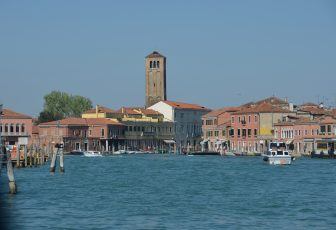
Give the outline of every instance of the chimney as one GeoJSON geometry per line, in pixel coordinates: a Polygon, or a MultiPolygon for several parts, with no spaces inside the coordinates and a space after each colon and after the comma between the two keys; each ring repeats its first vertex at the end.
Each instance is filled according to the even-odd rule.
{"type": "Polygon", "coordinates": [[[121,109],[122,114],[124,114],[125,110],[125,108],[123,106],[121,109]]]}
{"type": "Polygon", "coordinates": [[[99,106],[100,105],[96,105],[96,118],[98,118],[99,106]]]}

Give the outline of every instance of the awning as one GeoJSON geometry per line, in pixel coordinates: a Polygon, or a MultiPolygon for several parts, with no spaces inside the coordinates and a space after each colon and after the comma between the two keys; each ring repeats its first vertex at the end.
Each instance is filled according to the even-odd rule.
{"type": "Polygon", "coordinates": [[[164,140],[164,143],[170,144],[174,144],[177,143],[173,140],[164,140]]]}

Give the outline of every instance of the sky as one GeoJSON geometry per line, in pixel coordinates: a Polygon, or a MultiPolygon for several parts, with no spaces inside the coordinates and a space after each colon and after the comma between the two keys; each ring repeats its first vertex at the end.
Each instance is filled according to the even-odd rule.
{"type": "Polygon", "coordinates": [[[336,1],[310,0],[257,1],[183,1],[171,0],[117,1],[35,0],[28,1],[0,0],[0,101],[8,108],[34,116],[43,110],[43,96],[53,90],[57,90],[90,98],[93,103],[117,109],[123,106],[143,106],[145,102],[145,56],[155,50],[167,56],[167,96],[169,100],[200,104],[213,109],[228,106],[237,105],[275,95],[298,104],[305,102],[321,102],[336,106],[336,1]]]}

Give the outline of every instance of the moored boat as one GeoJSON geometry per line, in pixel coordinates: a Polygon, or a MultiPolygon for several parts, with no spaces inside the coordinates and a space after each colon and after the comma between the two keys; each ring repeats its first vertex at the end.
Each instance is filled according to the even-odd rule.
{"type": "Polygon", "coordinates": [[[271,142],[270,145],[269,149],[266,154],[263,155],[263,160],[267,162],[272,165],[290,165],[292,162],[292,157],[287,149],[286,144],[283,142],[271,142]]]}
{"type": "Polygon", "coordinates": [[[84,154],[84,156],[89,157],[101,157],[102,156],[101,152],[97,151],[85,151],[84,154]]]}

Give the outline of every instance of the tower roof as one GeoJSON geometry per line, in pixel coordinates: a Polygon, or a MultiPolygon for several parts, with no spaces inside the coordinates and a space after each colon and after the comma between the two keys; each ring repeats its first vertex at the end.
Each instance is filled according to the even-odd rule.
{"type": "Polygon", "coordinates": [[[164,56],[157,51],[153,51],[152,53],[146,56],[146,58],[156,58],[160,57],[165,58],[165,56],[164,56]]]}

